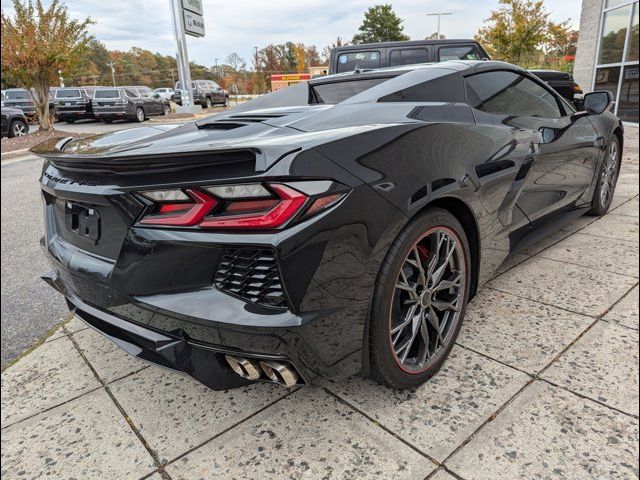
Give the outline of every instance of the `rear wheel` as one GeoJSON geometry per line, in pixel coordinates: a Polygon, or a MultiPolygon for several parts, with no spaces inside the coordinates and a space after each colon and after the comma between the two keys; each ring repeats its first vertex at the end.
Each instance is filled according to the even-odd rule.
{"type": "Polygon", "coordinates": [[[137,107],[136,110],[135,118],[137,122],[143,122],[145,119],[145,115],[144,111],[142,107],[137,107]]]}
{"type": "Polygon", "coordinates": [[[372,304],[370,323],[370,352],[371,376],[380,383],[395,388],[412,388],[421,384],[437,372],[448,355],[458,335],[466,309],[470,282],[469,253],[468,242],[462,226],[452,214],[442,209],[430,209],[418,217],[402,231],[389,250],[378,277],[372,304]]]}
{"type": "Polygon", "coordinates": [[[597,183],[592,202],[592,207],[588,214],[594,216],[600,216],[605,214],[610,208],[618,179],[621,161],[621,155],[618,138],[614,135],[604,156],[598,177],[597,183]]]}
{"type": "Polygon", "coordinates": [[[9,137],[17,137],[26,135],[28,132],[28,125],[21,120],[15,120],[11,122],[9,133],[9,137]]]}

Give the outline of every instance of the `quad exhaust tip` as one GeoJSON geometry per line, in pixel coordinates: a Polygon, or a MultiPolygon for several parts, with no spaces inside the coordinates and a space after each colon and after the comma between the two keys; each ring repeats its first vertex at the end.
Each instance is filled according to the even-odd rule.
{"type": "Polygon", "coordinates": [[[229,356],[231,355],[225,355],[227,362],[234,372],[240,376],[249,380],[256,380],[260,378],[262,373],[258,362],[244,358],[229,356]]]}
{"type": "Polygon", "coordinates": [[[279,362],[271,361],[260,361],[260,366],[267,377],[272,381],[288,387],[291,387],[297,384],[299,376],[295,370],[288,365],[279,362]]]}
{"type": "Polygon", "coordinates": [[[232,370],[237,374],[242,377],[252,381],[260,379],[263,375],[272,382],[291,387],[297,384],[299,379],[299,375],[293,367],[287,364],[275,361],[267,360],[257,360],[240,357],[225,355],[225,359],[232,370]]]}

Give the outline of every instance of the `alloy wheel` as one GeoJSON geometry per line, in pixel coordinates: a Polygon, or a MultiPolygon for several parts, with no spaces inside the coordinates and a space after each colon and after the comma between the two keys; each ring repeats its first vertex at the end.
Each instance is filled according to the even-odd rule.
{"type": "Polygon", "coordinates": [[[618,143],[612,140],[604,160],[604,164],[601,176],[600,201],[602,206],[608,205],[615,187],[618,171],[618,143]]]}
{"type": "Polygon", "coordinates": [[[13,124],[13,132],[12,132],[14,137],[26,135],[27,131],[27,127],[23,122],[17,121],[13,124]]]}
{"type": "Polygon", "coordinates": [[[460,318],[466,292],[466,262],[462,244],[455,232],[445,227],[435,227],[426,232],[411,248],[399,272],[394,289],[391,311],[389,337],[395,359],[401,369],[409,373],[416,374],[427,370],[436,360],[439,355],[450,343],[460,318]]]}
{"type": "Polygon", "coordinates": [[[145,116],[144,112],[142,108],[138,108],[136,112],[136,117],[139,122],[140,122],[144,121],[145,117],[145,116]]]}

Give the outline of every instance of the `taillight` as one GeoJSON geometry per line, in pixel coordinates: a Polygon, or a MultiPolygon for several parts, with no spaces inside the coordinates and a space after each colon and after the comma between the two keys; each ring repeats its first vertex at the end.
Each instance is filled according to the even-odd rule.
{"type": "Polygon", "coordinates": [[[167,191],[163,192],[143,192],[142,194],[149,199],[154,201],[154,207],[150,214],[141,219],[140,223],[151,225],[180,226],[192,226],[198,224],[204,217],[207,213],[211,211],[216,204],[216,200],[200,191],[193,189],[185,189],[184,192],[180,190],[167,191]],[[169,195],[165,194],[171,192],[169,195]]]}
{"type": "Polygon", "coordinates": [[[295,219],[306,219],[327,209],[343,198],[346,193],[346,188],[331,181],[298,181],[286,183],[269,183],[241,184],[179,189],[143,191],[139,193],[153,203],[139,223],[146,225],[183,227],[197,227],[207,229],[240,229],[249,230],[281,228],[295,219]]]}

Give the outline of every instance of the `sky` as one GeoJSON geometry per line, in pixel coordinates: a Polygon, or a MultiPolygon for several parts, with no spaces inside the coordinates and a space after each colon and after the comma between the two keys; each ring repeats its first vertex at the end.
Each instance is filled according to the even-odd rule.
{"type": "MultiPolygon", "coordinates": [[[[271,43],[301,42],[307,45],[315,44],[320,50],[334,42],[336,38],[351,39],[362,22],[364,11],[372,5],[389,2],[390,0],[245,0],[237,1],[203,0],[206,34],[204,38],[187,37],[189,60],[208,66],[222,62],[234,51],[250,63],[254,46],[263,47],[271,43]]],[[[172,56],[175,52],[170,13],[170,0],[63,0],[73,17],[79,18],[90,17],[97,23],[90,28],[91,32],[110,49],[127,50],[134,46],[172,56]]],[[[420,39],[436,31],[436,17],[427,17],[427,13],[450,12],[454,14],[442,17],[441,33],[450,38],[471,38],[497,4],[497,0],[429,0],[422,2],[411,0],[391,0],[392,8],[404,21],[405,33],[413,39],[420,39]]],[[[570,18],[573,26],[578,28],[581,0],[544,0],[553,21],[559,22],[570,18]]],[[[11,0],[0,0],[5,13],[11,12],[11,0]]]]}

